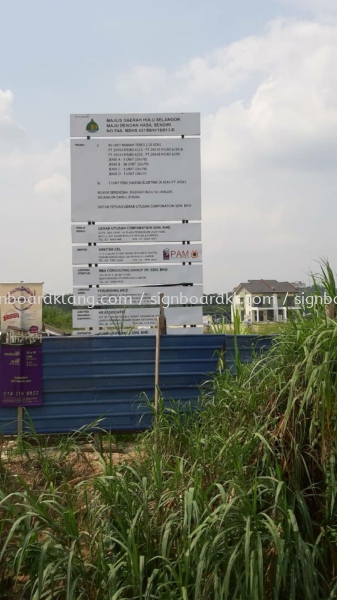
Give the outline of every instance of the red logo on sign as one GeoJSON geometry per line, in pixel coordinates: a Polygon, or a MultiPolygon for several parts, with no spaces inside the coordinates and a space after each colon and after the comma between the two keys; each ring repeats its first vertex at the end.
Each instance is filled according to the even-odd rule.
{"type": "Polygon", "coordinates": [[[39,329],[37,326],[32,326],[29,328],[29,332],[32,333],[38,333],[39,329]]]}
{"type": "Polygon", "coordinates": [[[18,318],[21,316],[17,313],[9,313],[11,314],[4,315],[3,320],[6,321],[10,319],[17,318],[18,318]]]}

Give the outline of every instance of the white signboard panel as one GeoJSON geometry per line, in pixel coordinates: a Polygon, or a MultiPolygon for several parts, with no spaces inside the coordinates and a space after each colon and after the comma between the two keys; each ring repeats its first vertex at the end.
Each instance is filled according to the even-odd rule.
{"type": "Polygon", "coordinates": [[[199,220],[201,215],[200,139],[195,138],[183,139],[165,139],[148,141],[122,140],[71,140],[71,177],[72,221],[81,222],[95,221],[102,222],[150,221],[199,220]]]}
{"type": "MultiPolygon", "coordinates": [[[[89,327],[98,327],[102,326],[114,328],[125,327],[156,327],[157,321],[159,314],[159,307],[153,308],[112,308],[102,309],[98,308],[94,309],[75,309],[73,312],[73,326],[76,328],[89,327]]],[[[165,310],[165,314],[167,326],[190,325],[200,325],[202,322],[202,307],[197,306],[191,307],[170,307],[165,310]]]]}
{"type": "Polygon", "coordinates": [[[170,335],[198,335],[203,334],[203,328],[200,326],[195,327],[191,327],[187,326],[188,327],[171,327],[167,328],[167,334],[170,335]]]}
{"type": "Polygon", "coordinates": [[[163,294],[163,304],[165,308],[172,305],[183,304],[198,304],[202,301],[203,291],[201,285],[191,286],[173,286],[167,287],[143,287],[107,288],[103,287],[95,288],[74,288],[73,292],[75,305],[84,307],[105,306],[136,306],[159,305],[160,301],[160,294],[163,294]]]}
{"type": "MultiPolygon", "coordinates": [[[[104,328],[102,329],[80,330],[73,330],[72,335],[77,336],[116,336],[120,335],[125,336],[125,335],[138,336],[147,336],[151,335],[152,336],[156,335],[156,328],[140,328],[117,330],[109,330],[104,328]]],[[[181,329],[188,329],[186,328],[178,328],[181,329]]]]}
{"type": "Polygon", "coordinates": [[[134,326],[155,327],[159,313],[159,307],[154,308],[146,308],[148,309],[137,308],[93,309],[75,309],[73,312],[73,325],[75,328],[84,327],[97,327],[104,326],[113,328],[134,326]]]}
{"type": "MultiPolygon", "coordinates": [[[[82,330],[74,330],[71,335],[78,336],[116,336],[120,335],[124,336],[128,335],[135,336],[152,336],[156,335],[156,328],[136,328],[131,330],[125,329],[121,333],[115,330],[100,329],[82,330]]],[[[203,334],[203,328],[199,326],[195,327],[189,326],[183,327],[167,327],[167,335],[198,335],[203,334]]]]}
{"type": "Polygon", "coordinates": [[[193,306],[191,307],[169,307],[164,310],[165,314],[167,326],[190,325],[202,325],[202,306],[193,306]]]}
{"type": "MultiPolygon", "coordinates": [[[[74,330],[72,335],[77,336],[116,336],[120,335],[124,336],[128,335],[135,336],[152,336],[156,335],[156,328],[137,328],[130,330],[126,329],[122,330],[122,333],[116,330],[101,329],[81,330],[74,330]]],[[[198,335],[203,334],[203,328],[199,326],[195,327],[189,326],[184,327],[180,326],[181,327],[167,327],[167,335],[198,335]]]]}
{"type": "Polygon", "coordinates": [[[141,223],[139,224],[120,224],[116,225],[106,224],[84,224],[80,225],[76,224],[72,224],[72,242],[76,244],[91,243],[114,243],[155,242],[166,242],[197,241],[201,240],[201,223],[141,223]]]}
{"type": "Polygon", "coordinates": [[[175,263],[190,262],[194,263],[202,260],[201,254],[202,250],[201,244],[191,244],[187,245],[177,244],[166,245],[160,244],[155,244],[151,245],[131,245],[109,246],[73,246],[72,251],[72,259],[73,265],[86,264],[133,264],[156,263],[162,263],[166,262],[175,263]]]}
{"type": "Polygon", "coordinates": [[[70,117],[70,133],[71,137],[84,137],[88,136],[103,137],[146,136],[161,136],[200,135],[200,113],[147,113],[143,114],[72,114],[70,117]]]}
{"type": "Polygon", "coordinates": [[[73,278],[74,286],[101,285],[105,286],[146,285],[194,284],[202,284],[202,264],[191,265],[153,266],[107,267],[73,267],[73,278]]]}

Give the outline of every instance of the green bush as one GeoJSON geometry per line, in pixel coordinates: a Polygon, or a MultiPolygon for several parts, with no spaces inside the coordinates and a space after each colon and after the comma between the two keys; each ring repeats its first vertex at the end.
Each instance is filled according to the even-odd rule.
{"type": "Polygon", "coordinates": [[[66,333],[70,333],[72,330],[72,313],[64,311],[64,310],[57,306],[43,305],[43,322],[46,324],[61,330],[66,333]]]}

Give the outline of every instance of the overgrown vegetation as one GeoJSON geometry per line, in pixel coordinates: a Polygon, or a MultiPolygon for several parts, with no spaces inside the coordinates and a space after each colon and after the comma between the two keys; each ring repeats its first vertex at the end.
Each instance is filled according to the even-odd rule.
{"type": "Polygon", "coordinates": [[[52,326],[66,333],[70,333],[72,330],[72,315],[71,311],[65,311],[64,309],[57,306],[43,305],[43,322],[48,325],[52,326]]]}
{"type": "MultiPolygon", "coordinates": [[[[337,597],[337,502],[336,455],[337,323],[319,303],[308,316],[298,315],[280,330],[271,350],[248,365],[237,360],[237,375],[222,368],[202,395],[200,411],[181,410],[178,404],[169,409],[162,406],[154,429],[141,436],[138,451],[127,461],[115,465],[109,452],[99,457],[104,473],[68,486],[49,479],[44,489],[36,492],[20,478],[17,489],[9,494],[3,484],[1,505],[2,521],[0,565],[4,588],[13,585],[7,598],[14,598],[15,589],[31,599],[164,600],[331,600],[337,597]]],[[[333,296],[337,296],[334,281],[323,263],[323,272],[316,278],[319,283],[328,275],[333,296]]]]}

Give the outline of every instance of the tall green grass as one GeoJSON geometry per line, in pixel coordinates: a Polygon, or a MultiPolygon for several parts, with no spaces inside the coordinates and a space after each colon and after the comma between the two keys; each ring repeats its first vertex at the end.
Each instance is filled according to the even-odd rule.
{"type": "Polygon", "coordinates": [[[131,460],[115,465],[108,454],[99,455],[103,470],[102,475],[66,489],[56,486],[37,494],[21,479],[21,489],[10,494],[3,490],[1,503],[2,523],[0,564],[4,583],[11,577],[13,586],[32,599],[165,600],[331,600],[337,597],[336,406],[337,382],[337,322],[330,318],[323,307],[316,306],[307,317],[297,314],[280,331],[270,351],[249,364],[241,364],[236,376],[222,368],[201,394],[199,410],[193,411],[174,404],[168,409],[162,401],[155,428],[141,436],[139,448],[131,460]]]}

